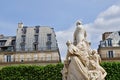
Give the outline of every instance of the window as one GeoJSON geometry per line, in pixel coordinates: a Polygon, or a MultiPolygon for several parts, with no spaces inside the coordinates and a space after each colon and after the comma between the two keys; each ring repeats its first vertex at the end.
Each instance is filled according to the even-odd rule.
{"type": "Polygon", "coordinates": [[[0,46],[4,46],[6,42],[6,40],[4,41],[0,41],[0,46]]]}
{"type": "Polygon", "coordinates": [[[2,46],[2,42],[0,42],[0,46],[2,46]]]}
{"type": "Polygon", "coordinates": [[[51,34],[47,34],[47,40],[50,41],[51,41],[51,34]]]}
{"type": "Polygon", "coordinates": [[[51,44],[48,44],[47,46],[47,50],[48,48],[50,51],[51,47],[51,44]]]}
{"type": "Polygon", "coordinates": [[[118,33],[120,37],[120,30],[118,33]]]}
{"type": "Polygon", "coordinates": [[[35,26],[35,30],[34,28],[35,32],[35,33],[39,33],[39,27],[41,26],[35,26]]]}
{"type": "Polygon", "coordinates": [[[12,40],[12,41],[11,45],[15,45],[15,40],[12,40]]]}
{"type": "Polygon", "coordinates": [[[21,46],[21,50],[24,51],[25,51],[25,45],[23,43],[21,46]]]}
{"type": "Polygon", "coordinates": [[[109,58],[113,58],[113,51],[108,51],[108,56],[109,58]]]}
{"type": "Polygon", "coordinates": [[[120,45],[120,40],[118,43],[119,47],[120,45]]]}
{"type": "Polygon", "coordinates": [[[106,47],[106,41],[100,41],[100,47],[106,47]]]}
{"type": "Polygon", "coordinates": [[[12,62],[13,60],[13,55],[5,55],[4,58],[5,58],[5,62],[12,62]]]}
{"type": "Polygon", "coordinates": [[[23,27],[22,32],[24,34],[26,34],[26,28],[28,27],[23,27]]]}
{"type": "Polygon", "coordinates": [[[51,34],[47,34],[47,43],[46,41],[47,49],[49,49],[50,51],[51,47],[51,42],[52,44],[51,39],[51,34]]]}
{"type": "Polygon", "coordinates": [[[25,41],[26,36],[24,35],[22,35],[22,42],[26,42],[25,41]]]}
{"type": "Polygon", "coordinates": [[[34,44],[33,47],[34,45],[34,50],[38,50],[38,44],[34,44]]]}
{"type": "Polygon", "coordinates": [[[35,42],[38,42],[38,35],[35,35],[35,42]]]}
{"type": "Polygon", "coordinates": [[[49,49],[50,51],[51,47],[52,42],[51,41],[47,41],[46,43],[47,49],[49,49]]]}
{"type": "Polygon", "coordinates": [[[39,28],[36,28],[35,31],[37,33],[39,33],[39,28]]]}
{"type": "Polygon", "coordinates": [[[112,46],[112,39],[108,39],[108,46],[112,46]]]}

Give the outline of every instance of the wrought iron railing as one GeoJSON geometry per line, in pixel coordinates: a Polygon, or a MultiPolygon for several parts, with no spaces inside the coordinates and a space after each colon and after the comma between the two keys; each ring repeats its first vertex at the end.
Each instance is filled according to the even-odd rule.
{"type": "Polygon", "coordinates": [[[36,57],[32,58],[16,58],[4,59],[0,59],[0,63],[2,64],[3,63],[37,63],[42,62],[40,63],[45,62],[60,62],[60,61],[59,57],[36,57]]]}
{"type": "Polygon", "coordinates": [[[0,52],[31,52],[44,51],[57,51],[58,49],[58,47],[53,47],[49,48],[47,47],[43,47],[41,48],[35,48],[37,49],[31,48],[26,48],[23,50],[20,48],[13,49],[9,50],[11,49],[7,50],[9,49],[4,50],[0,50],[0,52]]]}

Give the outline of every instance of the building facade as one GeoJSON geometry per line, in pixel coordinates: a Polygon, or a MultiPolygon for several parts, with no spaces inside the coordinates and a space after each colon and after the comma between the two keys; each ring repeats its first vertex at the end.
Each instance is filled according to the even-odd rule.
{"type": "Polygon", "coordinates": [[[15,44],[11,47],[13,47],[13,49],[11,53],[3,53],[3,55],[1,59],[3,59],[0,61],[5,62],[18,63],[23,62],[21,63],[27,62],[25,63],[30,62],[55,62],[57,63],[61,61],[60,56],[59,50],[54,29],[46,26],[35,26],[29,27],[31,26],[27,27],[29,26],[23,26],[23,23],[18,23],[18,25],[17,34],[15,40],[15,44]]]}
{"type": "Polygon", "coordinates": [[[8,36],[0,35],[0,63],[3,62],[7,62],[11,61],[11,56],[12,58],[11,53],[12,55],[14,51],[15,53],[15,43],[16,37],[14,36],[8,36]],[[6,56],[6,60],[5,58],[6,56]],[[7,54],[9,55],[6,55],[7,54]]]}
{"type": "Polygon", "coordinates": [[[98,47],[98,52],[100,55],[103,61],[120,61],[120,31],[115,31],[117,32],[105,32],[102,36],[102,40],[100,42],[99,49],[98,47]]]}

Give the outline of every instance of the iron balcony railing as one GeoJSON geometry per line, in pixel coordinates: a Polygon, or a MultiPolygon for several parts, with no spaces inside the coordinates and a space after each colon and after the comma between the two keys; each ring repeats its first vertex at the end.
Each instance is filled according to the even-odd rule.
{"type": "Polygon", "coordinates": [[[2,59],[0,59],[0,62],[1,64],[6,63],[28,63],[26,62],[30,63],[33,62],[31,63],[40,62],[60,62],[60,61],[59,57],[36,57],[32,58],[12,58],[6,59],[8,58],[2,59]]]}
{"type": "Polygon", "coordinates": [[[32,52],[37,51],[58,51],[58,47],[49,47],[51,48],[45,47],[41,47],[43,48],[35,48],[37,49],[31,48],[26,48],[22,49],[20,48],[12,49],[8,49],[4,50],[0,49],[0,52],[30,52],[34,51],[32,52]]]}

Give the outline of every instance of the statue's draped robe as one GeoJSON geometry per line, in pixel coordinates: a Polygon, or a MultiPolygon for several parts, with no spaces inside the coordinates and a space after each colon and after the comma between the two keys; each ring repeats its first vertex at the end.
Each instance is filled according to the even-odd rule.
{"type": "Polygon", "coordinates": [[[79,56],[70,56],[71,61],[68,68],[68,73],[67,80],[88,80],[88,76],[87,69],[83,64],[78,57],[79,56]]]}
{"type": "MultiPolygon", "coordinates": [[[[94,51],[90,49],[90,45],[86,40],[86,32],[83,28],[82,25],[78,25],[75,32],[74,33],[74,45],[69,41],[68,40],[67,47],[68,45],[68,50],[66,58],[66,62],[64,63],[64,67],[62,71],[63,79],[64,80],[104,80],[105,77],[107,73],[106,72],[99,64],[99,61],[96,61],[99,59],[95,58],[97,60],[95,60],[92,58],[96,55],[93,54],[94,51]],[[78,29],[80,30],[77,30],[78,29]]],[[[94,54],[98,55],[97,53],[94,54]]]]}

